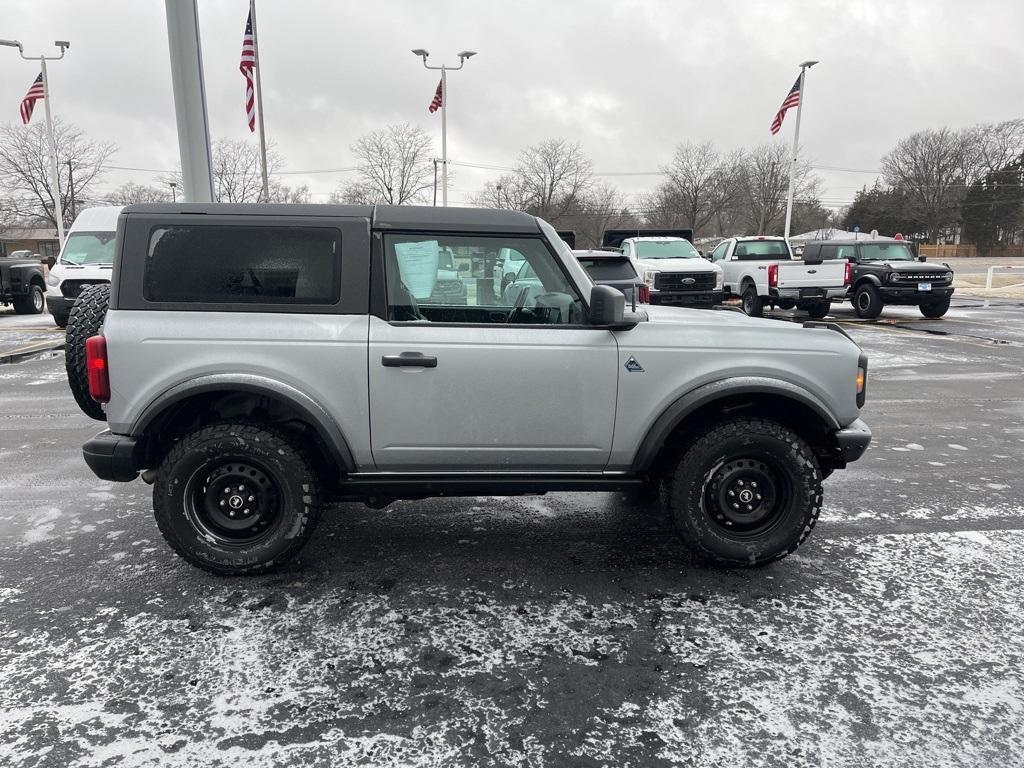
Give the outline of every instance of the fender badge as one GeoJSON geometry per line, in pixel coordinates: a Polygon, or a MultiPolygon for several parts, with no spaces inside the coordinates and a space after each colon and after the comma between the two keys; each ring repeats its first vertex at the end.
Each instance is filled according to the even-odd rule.
{"type": "Polygon", "coordinates": [[[643,368],[633,356],[630,356],[624,365],[625,369],[629,372],[645,372],[644,368],[643,368]]]}

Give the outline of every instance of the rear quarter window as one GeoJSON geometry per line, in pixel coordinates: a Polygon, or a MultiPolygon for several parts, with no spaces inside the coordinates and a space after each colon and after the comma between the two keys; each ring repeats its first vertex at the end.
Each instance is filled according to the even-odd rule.
{"type": "Polygon", "coordinates": [[[167,226],[155,228],[150,232],[143,286],[145,299],[152,302],[236,304],[334,304],[340,299],[341,235],[337,229],[322,227],[167,226]]]}
{"type": "Polygon", "coordinates": [[[627,259],[594,259],[580,258],[579,261],[591,278],[597,281],[622,280],[628,280],[637,278],[637,273],[631,262],[627,259]]]}

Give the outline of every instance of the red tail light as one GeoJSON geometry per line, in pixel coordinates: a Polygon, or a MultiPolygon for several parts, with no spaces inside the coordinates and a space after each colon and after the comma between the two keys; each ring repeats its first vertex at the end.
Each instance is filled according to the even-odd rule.
{"type": "Polygon", "coordinates": [[[650,304],[650,287],[645,284],[639,285],[635,287],[636,293],[637,303],[650,304]]]}
{"type": "Polygon", "coordinates": [[[85,346],[88,386],[90,395],[96,402],[107,403],[110,399],[110,390],[109,373],[105,338],[101,334],[87,338],[85,346]]]}
{"type": "Polygon", "coordinates": [[[852,284],[852,265],[850,261],[846,261],[845,265],[844,280],[844,285],[848,286],[852,284]]]}
{"type": "Polygon", "coordinates": [[[778,264],[773,263],[768,266],[768,283],[769,287],[778,287],[778,264]]]}

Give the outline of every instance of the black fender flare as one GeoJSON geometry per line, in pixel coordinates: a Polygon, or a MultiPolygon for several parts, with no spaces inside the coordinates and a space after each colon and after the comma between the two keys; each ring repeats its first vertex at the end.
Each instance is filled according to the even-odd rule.
{"type": "Polygon", "coordinates": [[[880,288],[884,285],[877,275],[873,274],[865,274],[858,278],[854,283],[850,291],[851,294],[856,291],[859,287],[865,283],[870,283],[876,288],[880,288]]]}
{"type": "Polygon", "coordinates": [[[216,391],[239,391],[262,395],[286,402],[303,416],[315,430],[328,449],[339,468],[351,473],[357,469],[352,452],[338,424],[323,406],[312,397],[291,385],[268,377],[252,374],[209,374],[174,385],[155,398],[136,419],[129,430],[130,435],[137,438],[142,437],[151,423],[169,408],[194,395],[216,391]]]}
{"type": "Polygon", "coordinates": [[[768,394],[784,397],[810,409],[834,432],[842,428],[836,418],[821,399],[805,388],[787,381],[765,377],[750,376],[721,379],[702,385],[682,395],[663,410],[647,432],[635,454],[632,465],[633,471],[642,472],[650,468],[661,449],[675,428],[686,418],[700,408],[713,402],[729,396],[743,394],[768,394]]]}

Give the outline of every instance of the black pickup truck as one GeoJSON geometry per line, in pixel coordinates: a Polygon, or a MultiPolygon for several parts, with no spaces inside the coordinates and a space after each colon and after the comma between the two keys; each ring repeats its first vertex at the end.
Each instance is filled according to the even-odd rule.
{"type": "Polygon", "coordinates": [[[885,305],[916,305],[925,318],[939,318],[947,313],[954,290],[952,269],[946,264],[926,264],[924,257],[916,257],[910,244],[904,241],[863,239],[854,241],[828,241],[806,244],[802,258],[819,256],[823,260],[841,259],[849,261],[852,267],[852,274],[848,296],[858,317],[869,319],[877,318],[885,305]]]}
{"type": "Polygon", "coordinates": [[[45,308],[45,284],[42,266],[38,260],[0,257],[0,304],[7,306],[13,304],[16,314],[41,314],[45,308]]]}

